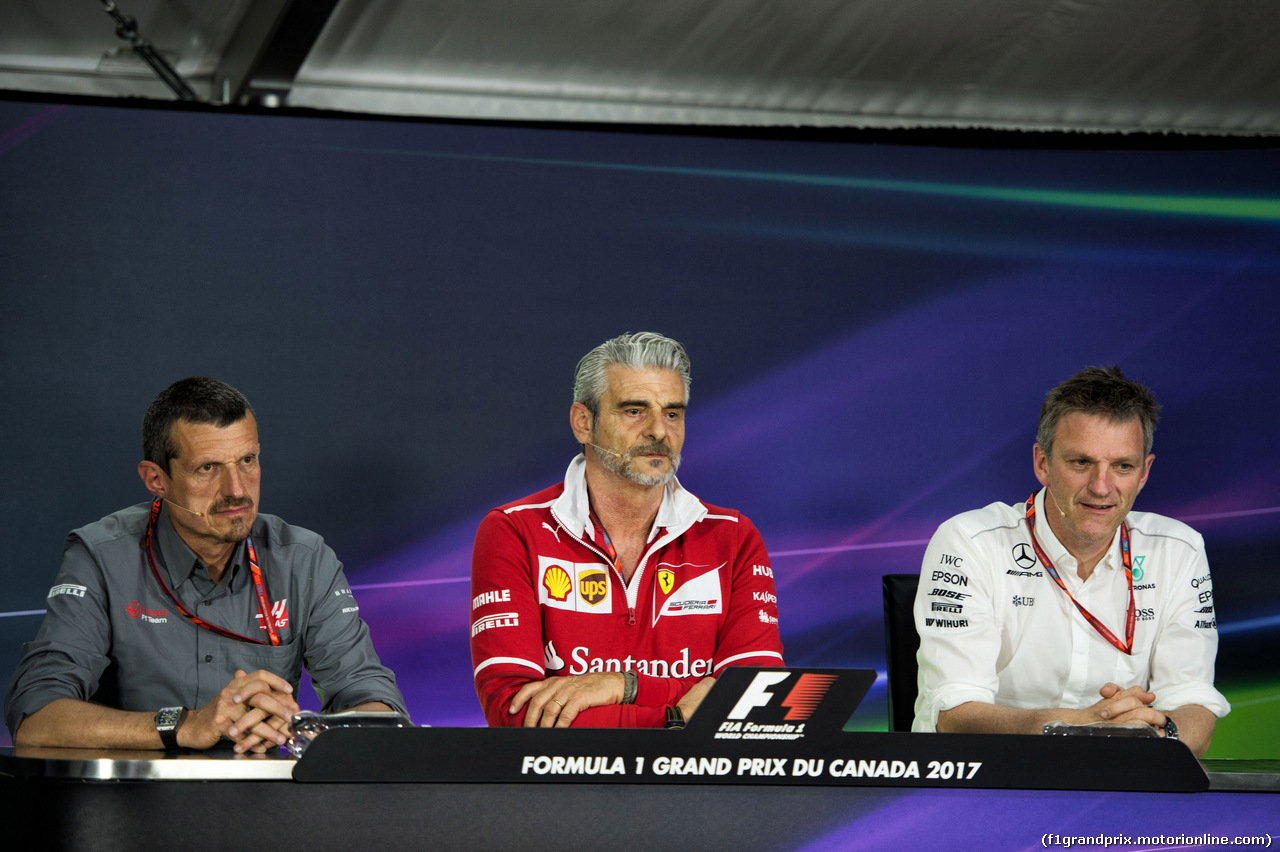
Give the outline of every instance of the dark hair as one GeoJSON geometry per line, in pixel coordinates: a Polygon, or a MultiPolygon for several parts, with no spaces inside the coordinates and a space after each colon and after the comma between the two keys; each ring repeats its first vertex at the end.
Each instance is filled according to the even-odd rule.
{"type": "Polygon", "coordinates": [[[155,397],[144,414],[142,429],[144,459],[159,465],[168,475],[170,459],[176,457],[179,450],[172,438],[172,427],[179,420],[192,423],[209,424],[225,427],[238,422],[253,412],[247,400],[239,391],[223,382],[207,377],[192,377],[175,382],[155,397]]]}
{"type": "Polygon", "coordinates": [[[1046,456],[1050,456],[1059,422],[1064,415],[1074,412],[1103,416],[1114,422],[1128,422],[1136,418],[1140,421],[1143,433],[1144,455],[1150,453],[1161,406],[1147,387],[1127,379],[1117,365],[1106,367],[1087,367],[1062,383],[1048,393],[1042,406],[1037,436],[1037,441],[1046,456]]]}

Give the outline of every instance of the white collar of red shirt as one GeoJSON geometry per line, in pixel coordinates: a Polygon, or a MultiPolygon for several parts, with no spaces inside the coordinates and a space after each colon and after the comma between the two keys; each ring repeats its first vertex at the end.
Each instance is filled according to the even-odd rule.
{"type": "MultiPolygon", "coordinates": [[[[566,530],[578,538],[591,537],[590,507],[585,477],[586,463],[584,454],[579,454],[571,462],[566,472],[563,492],[551,505],[552,513],[566,530]]],[[[672,477],[665,488],[662,502],[649,536],[651,542],[660,528],[665,528],[669,534],[678,536],[707,514],[705,506],[693,495],[682,487],[676,477],[672,477]]]]}

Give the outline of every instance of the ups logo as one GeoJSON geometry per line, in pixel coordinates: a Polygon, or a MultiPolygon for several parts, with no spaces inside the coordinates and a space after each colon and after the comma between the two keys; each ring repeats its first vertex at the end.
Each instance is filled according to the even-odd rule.
{"type": "Polygon", "coordinates": [[[604,571],[593,569],[580,572],[578,576],[578,589],[580,600],[593,606],[599,605],[608,596],[609,582],[607,575],[604,571]]]}

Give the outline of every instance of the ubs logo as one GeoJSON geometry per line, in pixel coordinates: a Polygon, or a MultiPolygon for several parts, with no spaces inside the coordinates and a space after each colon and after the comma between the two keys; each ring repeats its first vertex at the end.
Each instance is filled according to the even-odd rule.
{"type": "Polygon", "coordinates": [[[1027,570],[1037,563],[1037,559],[1031,547],[1026,543],[1019,543],[1012,548],[1012,554],[1015,564],[1023,570],[1027,570]]]}

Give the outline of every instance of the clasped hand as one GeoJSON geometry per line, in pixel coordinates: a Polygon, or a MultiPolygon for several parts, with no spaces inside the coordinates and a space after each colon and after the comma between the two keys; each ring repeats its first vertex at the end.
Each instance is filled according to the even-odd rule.
{"type": "Polygon", "coordinates": [[[292,684],[277,675],[261,669],[250,674],[238,669],[232,681],[209,703],[191,713],[178,732],[179,743],[187,748],[209,749],[225,736],[235,742],[234,750],[238,753],[252,752],[262,753],[273,747],[284,745],[288,741],[287,729],[299,708],[294,698],[292,684]]]}
{"type": "Polygon", "coordinates": [[[1102,721],[1122,724],[1137,722],[1144,723],[1155,729],[1163,729],[1167,719],[1164,713],[1150,706],[1155,699],[1155,695],[1137,686],[1122,688],[1114,683],[1106,683],[1099,691],[1102,699],[1084,711],[1092,717],[1091,721],[1102,721]]]}

